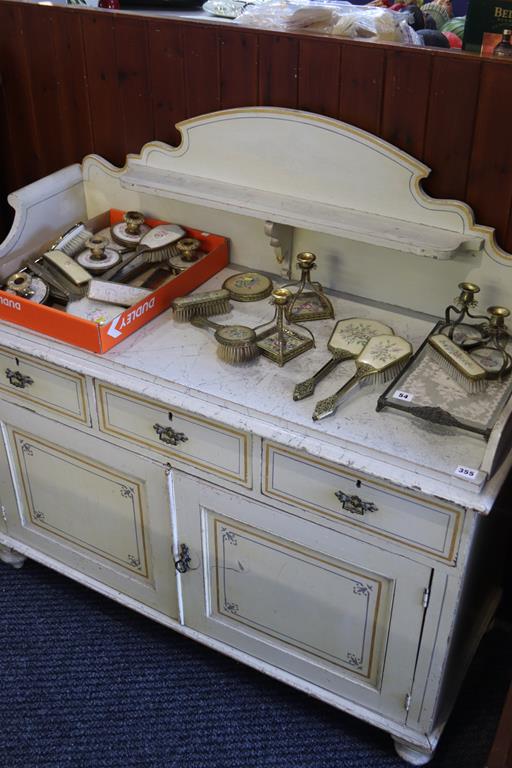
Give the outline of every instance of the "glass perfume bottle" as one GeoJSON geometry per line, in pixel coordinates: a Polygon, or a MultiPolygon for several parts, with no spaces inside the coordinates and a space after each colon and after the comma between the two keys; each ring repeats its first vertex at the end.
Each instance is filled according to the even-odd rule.
{"type": "Polygon", "coordinates": [[[257,345],[262,355],[281,366],[290,360],[315,346],[314,336],[308,328],[287,319],[286,314],[286,308],[292,297],[291,291],[283,287],[273,290],[271,302],[275,305],[274,317],[270,322],[257,328],[257,345]]]}
{"type": "Polygon", "coordinates": [[[317,320],[334,318],[334,310],[330,301],[324,293],[321,285],[317,282],[313,283],[311,279],[311,271],[316,268],[316,254],[309,252],[298,253],[297,260],[298,266],[301,270],[301,276],[298,282],[285,284],[284,288],[291,289],[296,288],[289,303],[287,304],[286,315],[289,320],[304,322],[317,320]]]}

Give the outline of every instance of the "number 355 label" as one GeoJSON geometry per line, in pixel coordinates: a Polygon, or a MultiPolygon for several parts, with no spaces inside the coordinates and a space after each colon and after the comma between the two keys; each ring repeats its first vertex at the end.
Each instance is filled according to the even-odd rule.
{"type": "Polygon", "coordinates": [[[474,469],[462,466],[458,466],[455,471],[454,474],[459,477],[470,480],[474,479],[478,475],[478,471],[474,469]]]}

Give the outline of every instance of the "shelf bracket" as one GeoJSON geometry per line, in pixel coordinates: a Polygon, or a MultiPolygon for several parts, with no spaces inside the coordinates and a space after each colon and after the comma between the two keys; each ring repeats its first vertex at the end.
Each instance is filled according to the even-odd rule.
{"type": "Polygon", "coordinates": [[[294,228],[290,225],[282,224],[267,220],[264,224],[264,230],[265,234],[270,240],[270,246],[274,249],[275,258],[280,267],[281,276],[287,278],[291,278],[291,260],[292,254],[293,232],[294,228]]]}

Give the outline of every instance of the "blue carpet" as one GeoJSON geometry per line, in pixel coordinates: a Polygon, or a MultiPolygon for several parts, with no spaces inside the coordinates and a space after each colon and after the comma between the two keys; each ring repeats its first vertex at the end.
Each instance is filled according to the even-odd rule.
{"type": "MultiPolygon", "coordinates": [[[[0,764],[3,768],[239,768],[404,768],[405,764],[395,755],[390,738],[381,732],[193,642],[29,560],[20,572],[0,563],[0,683],[1,687],[0,764]]],[[[499,625],[483,639],[431,768],[483,768],[512,672],[511,631],[507,625],[499,625]]]]}

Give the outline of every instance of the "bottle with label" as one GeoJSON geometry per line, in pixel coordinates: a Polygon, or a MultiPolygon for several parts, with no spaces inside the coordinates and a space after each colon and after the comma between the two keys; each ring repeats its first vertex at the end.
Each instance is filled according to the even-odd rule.
{"type": "Polygon", "coordinates": [[[512,29],[504,29],[502,35],[502,39],[494,49],[493,56],[503,58],[512,58],[512,29]]]}

